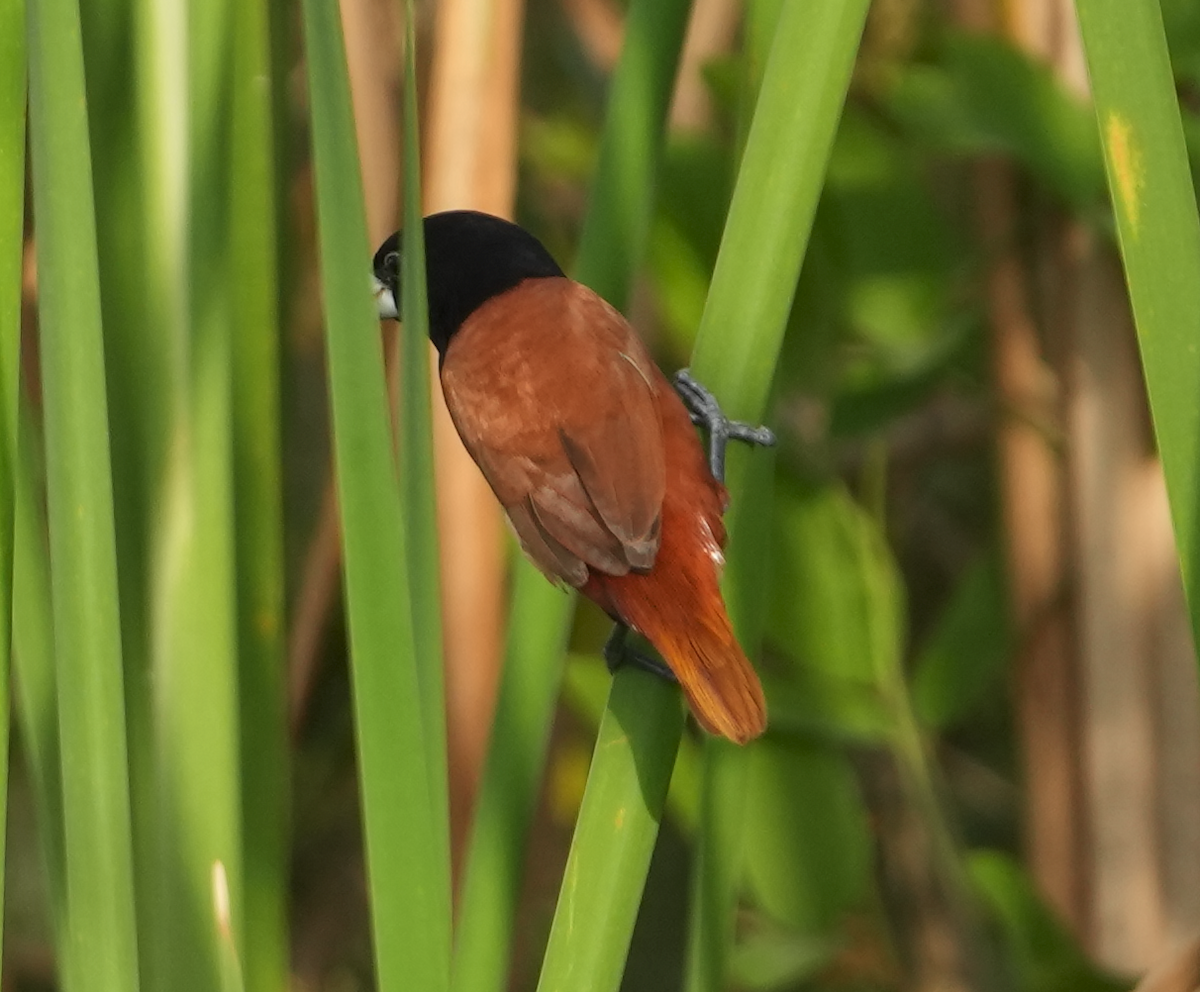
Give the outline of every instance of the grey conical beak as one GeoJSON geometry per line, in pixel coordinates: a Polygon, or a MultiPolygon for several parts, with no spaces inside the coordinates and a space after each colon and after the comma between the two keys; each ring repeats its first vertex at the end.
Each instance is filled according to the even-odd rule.
{"type": "Polygon", "coordinates": [[[372,275],[372,287],[377,306],[378,315],[380,319],[400,319],[393,291],[376,276],[372,275]]]}

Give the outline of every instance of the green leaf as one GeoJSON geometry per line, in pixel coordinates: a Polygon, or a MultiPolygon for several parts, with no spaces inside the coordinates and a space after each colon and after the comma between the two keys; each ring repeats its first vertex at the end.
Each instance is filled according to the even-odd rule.
{"type": "Polygon", "coordinates": [[[657,3],[633,2],[627,18],[620,60],[613,76],[602,138],[576,265],[576,276],[619,310],[626,308],[635,266],[642,256],[651,217],[651,207],[667,116],[690,7],[690,0],[661,0],[657,3]],[[622,252],[613,252],[613,246],[621,246],[622,252]]]}
{"type": "Polygon", "coordinates": [[[94,207],[79,12],[73,0],[37,0],[29,9],[30,129],[38,255],[41,347],[54,626],[59,705],[70,950],[63,979],[68,992],[135,992],[139,986],[132,877],[132,858],[115,544],[94,207]]]}
{"type": "MultiPolygon", "coordinates": [[[[170,387],[162,414],[168,443],[160,461],[150,461],[152,510],[141,523],[150,531],[145,637],[150,656],[150,681],[143,704],[152,707],[150,739],[140,738],[135,761],[151,766],[151,786],[140,794],[142,824],[151,821],[153,853],[138,866],[149,876],[138,912],[148,935],[142,942],[146,987],[205,992],[220,983],[223,927],[216,917],[213,890],[214,867],[220,864],[228,890],[231,931],[240,938],[243,903],[234,511],[231,336],[228,285],[229,166],[225,110],[231,6],[224,1],[195,7],[185,23],[156,8],[138,38],[140,56],[150,71],[142,80],[143,167],[153,179],[143,218],[148,241],[160,252],[143,275],[146,294],[164,320],[141,331],[165,337],[170,359],[160,371],[170,387]],[[178,93],[184,105],[163,97],[178,93]]],[[[130,268],[136,256],[113,251],[107,262],[130,268]]]]}
{"type": "Polygon", "coordinates": [[[1091,963],[1060,920],[1056,918],[1039,896],[1024,869],[1009,855],[992,851],[975,851],[968,857],[967,865],[972,881],[999,926],[1007,951],[1005,958],[1013,966],[1015,986],[1025,992],[1056,992],[1065,988],[1082,992],[1117,992],[1128,987],[1128,983],[1100,973],[1091,963]]]}
{"type": "Polygon", "coordinates": [[[1200,280],[1200,228],[1159,9],[1156,0],[1079,0],[1078,8],[1122,254],[1137,329],[1156,433],[1165,473],[1181,567],[1195,634],[1200,635],[1200,597],[1197,593],[1200,533],[1197,523],[1200,446],[1200,347],[1200,280]]]}
{"type": "MultiPolygon", "coordinates": [[[[764,416],[803,259],[867,11],[867,3],[855,2],[835,6],[787,4],[755,23],[772,23],[773,31],[706,304],[694,349],[692,371],[713,391],[730,417],[756,423],[764,416]]],[[[725,986],[728,948],[732,945],[742,824],[738,821],[745,788],[745,756],[732,755],[728,744],[709,743],[701,802],[701,837],[689,937],[687,987],[694,992],[713,992],[725,986]]],[[[746,452],[731,452],[726,479],[735,506],[730,528],[729,568],[732,614],[752,654],[761,629],[768,533],[759,505],[770,490],[766,478],[749,470],[746,452]]],[[[755,42],[765,40],[751,28],[751,75],[757,82],[755,42]]],[[[760,455],[753,468],[761,474],[765,465],[760,455]]]]}
{"type": "Polygon", "coordinates": [[[435,992],[448,988],[449,975],[448,865],[440,858],[446,846],[436,833],[443,819],[434,808],[424,702],[414,643],[406,537],[392,448],[379,329],[368,290],[369,252],[339,10],[321,0],[304,0],[303,9],[317,194],[317,207],[338,496],[342,519],[344,575],[377,983],[381,992],[412,988],[435,992]]]}
{"type": "Polygon", "coordinates": [[[737,986],[764,992],[771,990],[793,988],[799,983],[811,978],[828,963],[836,948],[828,939],[799,934],[786,929],[761,926],[740,942],[733,952],[730,963],[730,977],[737,986]]]}
{"type": "MultiPolygon", "coordinates": [[[[451,921],[450,839],[448,763],[440,575],[430,375],[430,344],[423,226],[420,222],[422,198],[418,112],[416,18],[412,1],[405,4],[406,15],[403,190],[405,219],[403,234],[403,286],[400,367],[401,410],[398,461],[402,513],[407,524],[408,585],[428,763],[429,792],[434,822],[433,838],[439,849],[431,852],[430,869],[443,871],[432,892],[445,903],[434,908],[439,921],[451,921]]],[[[438,950],[449,966],[451,950],[450,925],[437,929],[436,936],[445,943],[438,950]]]]}
{"type": "Polygon", "coordinates": [[[245,0],[234,5],[230,156],[230,213],[233,452],[237,573],[242,844],[244,850],[242,960],[246,987],[260,992],[282,992],[288,985],[289,801],[288,739],[285,721],[284,650],[285,634],[279,340],[278,219],[276,215],[276,164],[273,143],[272,89],[279,81],[272,68],[269,10],[265,0],[245,0]]]}
{"type": "Polygon", "coordinates": [[[707,135],[674,135],[669,140],[663,157],[661,190],[652,227],[647,262],[652,273],[662,320],[676,350],[682,355],[690,352],[702,314],[732,189],[732,164],[729,150],[707,135]]]}
{"type": "Polygon", "coordinates": [[[870,342],[893,367],[913,367],[943,338],[952,280],[961,265],[961,255],[941,206],[935,200],[908,147],[861,112],[848,112],[844,117],[831,155],[829,183],[821,206],[830,248],[847,281],[847,324],[854,337],[870,342]]]}
{"type": "MultiPolygon", "coordinates": [[[[24,237],[25,147],[26,103],[25,3],[13,1],[0,9],[0,818],[0,866],[6,845],[5,823],[8,800],[8,769],[10,657],[12,642],[14,556],[15,474],[17,459],[17,425],[20,372],[21,301],[24,237]]],[[[0,867],[0,920],[3,916],[3,868],[0,867]]]]}
{"type": "Polygon", "coordinates": [[[771,600],[768,635],[782,652],[824,679],[843,681],[865,687],[878,685],[881,673],[889,669],[903,641],[902,619],[897,606],[900,591],[893,567],[879,546],[874,524],[840,487],[829,486],[800,493],[784,491],[777,495],[777,545],[780,549],[770,589],[771,600]]]}
{"type": "MultiPolygon", "coordinates": [[[[563,701],[592,727],[598,727],[603,718],[611,685],[612,675],[602,657],[571,655],[566,667],[562,689],[563,701]]],[[[695,835],[697,828],[703,743],[685,735],[681,741],[676,757],[666,804],[677,827],[686,835],[695,835]]]]}
{"type": "Polygon", "coordinates": [[[1065,202],[1079,209],[1094,206],[1102,192],[1101,163],[1095,127],[1087,107],[1067,92],[1048,69],[996,35],[948,33],[934,64],[913,64],[903,72],[886,98],[887,108],[909,131],[940,149],[959,154],[1005,153],[1014,156],[1065,202]]]}
{"type": "Polygon", "coordinates": [[[775,920],[809,935],[826,933],[865,895],[870,874],[872,845],[865,812],[853,769],[846,757],[827,749],[800,744],[768,741],[751,751],[751,770],[746,813],[746,873],[757,903],[775,920]]]}
{"type": "Polygon", "coordinates": [[[539,992],[568,989],[578,992],[603,992],[618,989],[670,780],[673,761],[660,759],[665,749],[673,760],[682,733],[684,716],[677,694],[658,677],[627,666],[614,677],[606,709],[602,719],[579,817],[575,828],[538,987],[539,992]]]}
{"type": "Polygon", "coordinates": [[[34,426],[27,390],[20,396],[18,452],[15,477],[14,538],[13,644],[14,702],[32,791],[56,947],[56,963],[60,974],[70,974],[64,839],[63,801],[51,593],[46,528],[40,489],[34,426]]]}
{"type": "Polygon", "coordinates": [[[912,682],[913,704],[923,723],[930,727],[944,727],[964,718],[982,699],[993,694],[1013,649],[1002,564],[997,553],[982,556],[966,571],[933,631],[916,658],[912,682]]]}

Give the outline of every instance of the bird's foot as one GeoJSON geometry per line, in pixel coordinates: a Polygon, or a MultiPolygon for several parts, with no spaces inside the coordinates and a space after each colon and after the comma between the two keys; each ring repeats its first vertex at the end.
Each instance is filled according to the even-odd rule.
{"type": "Polygon", "coordinates": [[[677,678],[670,668],[661,660],[634,650],[627,645],[626,639],[630,629],[625,624],[616,623],[602,650],[602,654],[610,673],[615,674],[619,667],[628,664],[673,683],[678,683],[677,678]]]}
{"type": "Polygon", "coordinates": [[[752,445],[771,446],[775,444],[775,436],[769,428],[731,420],[726,416],[713,394],[693,377],[687,369],[682,369],[674,375],[674,385],[689,412],[692,422],[705,428],[708,434],[710,471],[718,481],[724,482],[726,446],[730,440],[738,440],[752,445]]]}

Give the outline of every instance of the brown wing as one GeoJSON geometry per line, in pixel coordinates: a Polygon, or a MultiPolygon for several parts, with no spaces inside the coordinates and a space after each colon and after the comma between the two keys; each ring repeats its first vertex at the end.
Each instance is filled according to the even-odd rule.
{"type": "Polygon", "coordinates": [[[580,587],[586,581],[589,567],[614,576],[651,567],[657,552],[665,487],[665,466],[655,371],[646,351],[624,318],[588,289],[565,278],[532,279],[481,306],[462,326],[447,347],[440,374],[447,404],[460,436],[505,508],[527,554],[549,576],[580,587]]]}

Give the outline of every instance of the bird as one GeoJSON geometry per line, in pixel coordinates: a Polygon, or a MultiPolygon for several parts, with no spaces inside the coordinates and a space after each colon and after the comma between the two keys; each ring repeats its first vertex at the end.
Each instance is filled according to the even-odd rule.
{"type": "MultiPolygon", "coordinates": [[[[448,410],[461,439],[500,502],[524,553],[553,583],[575,588],[602,608],[617,624],[604,652],[611,669],[627,659],[658,671],[658,663],[625,648],[625,634],[633,629],[660,653],[701,728],[742,745],[764,733],[768,716],[761,682],[735,636],[719,586],[726,532],[722,519],[730,498],[723,483],[724,447],[730,437],[760,445],[774,442],[770,431],[727,420],[711,394],[685,369],[670,382],[624,316],[592,290],[567,276],[536,237],[515,223],[477,211],[451,210],[423,218],[430,340],[438,352],[438,374],[448,410]],[[707,454],[695,430],[698,423],[710,431],[707,454]]],[[[373,286],[379,318],[399,320],[402,288],[401,231],[384,240],[373,258],[373,286]]]]}

